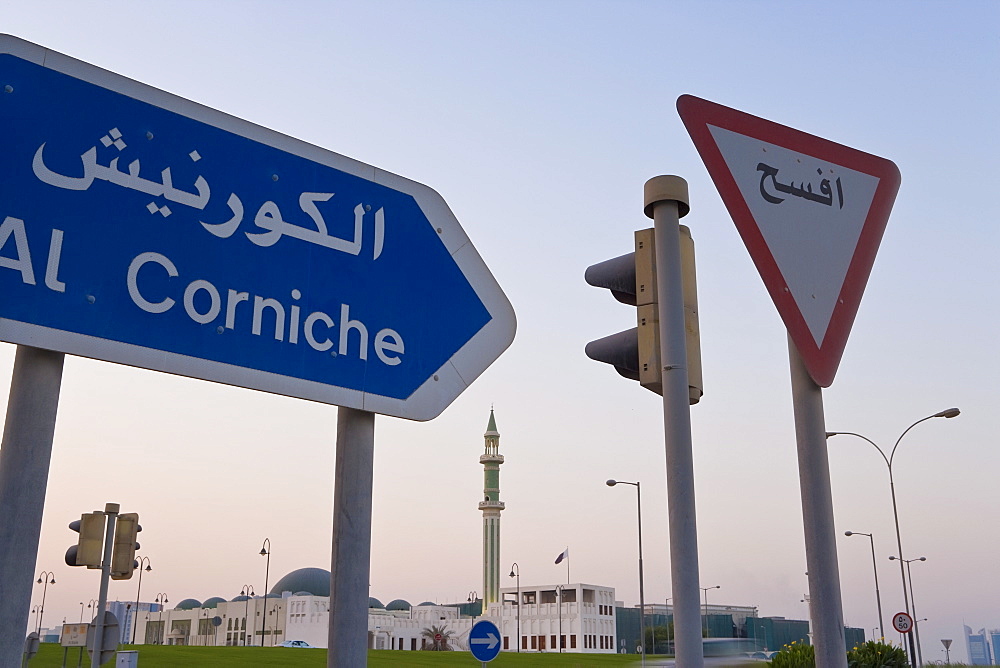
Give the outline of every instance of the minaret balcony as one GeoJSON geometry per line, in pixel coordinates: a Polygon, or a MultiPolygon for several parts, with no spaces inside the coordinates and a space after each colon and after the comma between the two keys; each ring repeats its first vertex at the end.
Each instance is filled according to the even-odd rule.
{"type": "Polygon", "coordinates": [[[500,454],[485,454],[480,456],[479,460],[481,464],[491,463],[504,464],[504,456],[500,454]]]}
{"type": "Polygon", "coordinates": [[[479,502],[478,506],[480,510],[505,510],[505,503],[501,501],[483,501],[479,502]]]}

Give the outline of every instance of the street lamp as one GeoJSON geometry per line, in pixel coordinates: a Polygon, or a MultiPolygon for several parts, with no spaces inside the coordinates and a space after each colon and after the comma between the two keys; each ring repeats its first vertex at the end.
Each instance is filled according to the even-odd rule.
{"type": "Polygon", "coordinates": [[[509,577],[516,578],[516,598],[515,602],[517,607],[516,612],[516,616],[517,622],[516,626],[517,630],[517,638],[516,643],[517,651],[519,654],[521,645],[520,628],[520,605],[519,570],[519,565],[515,562],[513,562],[509,577]]]}
{"type": "Polygon", "coordinates": [[[93,609],[94,613],[92,616],[92,621],[96,617],[97,611],[97,605],[99,601],[96,599],[90,599],[87,605],[87,609],[93,609]]]}
{"type": "Polygon", "coordinates": [[[42,571],[37,579],[37,583],[44,583],[43,590],[43,596],[40,611],[39,609],[37,631],[41,635],[42,618],[44,613],[45,598],[48,584],[55,584],[54,574],[50,571],[42,571]]]}
{"type": "Polygon", "coordinates": [[[644,594],[642,553],[641,508],[641,488],[639,482],[618,481],[610,479],[605,482],[610,488],[619,484],[627,484],[635,487],[637,491],[638,529],[638,556],[639,578],[640,608],[640,635],[641,665],[645,667],[645,657],[646,653],[645,640],[645,617],[644,594]]]}
{"type": "MultiPolygon", "coordinates": [[[[478,593],[474,591],[470,591],[467,598],[467,603],[474,604],[478,602],[478,593]]],[[[473,625],[475,624],[475,620],[477,615],[473,612],[472,616],[473,618],[473,625]]],[[[470,610],[474,610],[474,607],[470,606],[470,610]]],[[[479,611],[482,612],[482,610],[479,611]]]]}
{"type": "MultiPolygon", "coordinates": [[[[243,623],[245,630],[248,616],[248,607],[250,598],[255,595],[252,585],[244,584],[239,595],[245,597],[245,614],[243,623]]],[[[244,636],[243,641],[245,647],[247,644],[247,637],[244,629],[244,636]]]]}
{"type": "MultiPolygon", "coordinates": [[[[264,612],[266,616],[267,608],[268,580],[269,572],[270,542],[268,538],[265,538],[262,548],[260,552],[260,556],[266,556],[265,586],[264,593],[264,612]]],[[[262,629],[261,646],[264,645],[263,631],[262,629]]],[[[265,618],[262,616],[262,626],[265,622],[265,618]]],[[[256,620],[253,627],[256,628],[256,620]]],[[[272,638],[272,647],[273,645],[273,636],[272,638]]]]}
{"type": "Polygon", "coordinates": [[[703,591],[704,597],[704,626],[706,633],[706,638],[708,634],[708,624],[707,615],[708,617],[707,591],[711,589],[717,589],[721,588],[721,585],[715,585],[717,586],[705,587],[698,587],[703,591]]]}
{"type": "Polygon", "coordinates": [[[165,604],[169,602],[166,593],[158,593],[153,601],[158,604],[159,608],[158,625],[159,623],[159,644],[163,645],[166,634],[162,624],[162,615],[165,604]]]}
{"type": "Polygon", "coordinates": [[[665,598],[665,612],[667,616],[666,629],[667,627],[666,651],[668,655],[670,652],[670,643],[671,637],[670,628],[671,628],[673,615],[670,613],[670,609],[669,602],[673,598],[665,598]]]}
{"type": "Polygon", "coordinates": [[[136,621],[139,610],[139,606],[141,587],[141,582],[143,570],[143,565],[145,562],[145,569],[147,572],[152,570],[149,561],[148,557],[145,556],[138,560],[139,566],[139,574],[136,598],[136,604],[133,614],[132,629],[133,627],[132,642],[134,646],[136,636],[137,626],[136,621]]]}
{"type": "MultiPolygon", "coordinates": [[[[912,584],[912,574],[910,568],[910,563],[917,561],[926,561],[926,557],[922,557],[901,561],[906,564],[907,578],[909,581],[909,596],[911,609],[914,622],[913,629],[915,636],[918,664],[922,666],[922,650],[920,642],[918,623],[912,584]]],[[[890,556],[889,560],[896,560],[896,556],[890,556]]]]}
{"type": "MultiPolygon", "coordinates": [[[[826,438],[839,435],[852,435],[868,442],[878,451],[887,465],[888,469],[898,551],[900,559],[900,568],[905,610],[909,614],[911,609],[906,584],[906,576],[902,559],[903,555],[898,517],[898,510],[894,487],[894,482],[892,472],[892,465],[895,452],[905,435],[915,426],[927,420],[934,418],[953,418],[960,415],[960,409],[952,407],[918,420],[905,429],[896,441],[888,457],[882,449],[873,441],[867,437],[854,432],[826,432],[826,438]]],[[[911,663],[916,665],[917,659],[913,636],[909,637],[911,663]]]]}
{"type": "Polygon", "coordinates": [[[871,544],[875,585],[879,625],[882,640],[884,641],[885,638],[879,588],[877,574],[877,569],[874,543],[872,534],[859,532],[845,531],[845,536],[860,535],[869,537],[871,544]]]}

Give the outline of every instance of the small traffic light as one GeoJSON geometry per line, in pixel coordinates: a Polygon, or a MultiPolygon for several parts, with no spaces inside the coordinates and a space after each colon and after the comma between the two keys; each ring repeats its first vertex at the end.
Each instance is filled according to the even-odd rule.
{"type": "MultiPolygon", "coordinates": [[[[654,229],[635,231],[635,251],[591,266],[586,270],[585,279],[589,285],[609,289],[617,301],[637,307],[637,327],[587,343],[585,352],[592,359],[613,365],[621,376],[638,381],[643,387],[662,395],[662,369],[659,333],[659,317],[654,229]]],[[[698,403],[702,394],[702,387],[693,241],[688,228],[682,225],[680,229],[682,274],[689,381],[689,400],[691,404],[698,403]]]]}
{"type": "Polygon", "coordinates": [[[137,533],[142,530],[138,522],[138,513],[122,513],[117,516],[116,528],[111,563],[111,578],[117,580],[126,580],[131,578],[134,570],[138,565],[135,559],[135,552],[141,547],[137,541],[137,533]]]}
{"type": "Polygon", "coordinates": [[[100,568],[103,555],[105,524],[105,514],[100,512],[82,514],[80,519],[69,523],[69,529],[79,533],[78,543],[67,550],[65,558],[67,565],[74,566],[86,566],[92,569],[100,568]]]}

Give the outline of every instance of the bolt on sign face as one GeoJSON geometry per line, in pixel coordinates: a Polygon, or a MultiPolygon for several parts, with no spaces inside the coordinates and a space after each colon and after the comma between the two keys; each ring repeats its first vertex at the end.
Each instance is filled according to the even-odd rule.
{"type": "Polygon", "coordinates": [[[678,111],[721,196],[814,382],[825,388],[833,382],[900,183],[900,173],[892,161],[686,94],[677,100],[678,111]]]}

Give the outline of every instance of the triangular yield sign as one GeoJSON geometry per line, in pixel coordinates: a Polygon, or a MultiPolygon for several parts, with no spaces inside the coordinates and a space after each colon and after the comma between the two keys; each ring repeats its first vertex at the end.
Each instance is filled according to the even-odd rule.
{"type": "Polygon", "coordinates": [[[678,111],[744,241],[776,307],[814,382],[825,388],[833,382],[900,183],[899,170],[892,161],[692,96],[682,95],[677,102],[678,111]]]}

